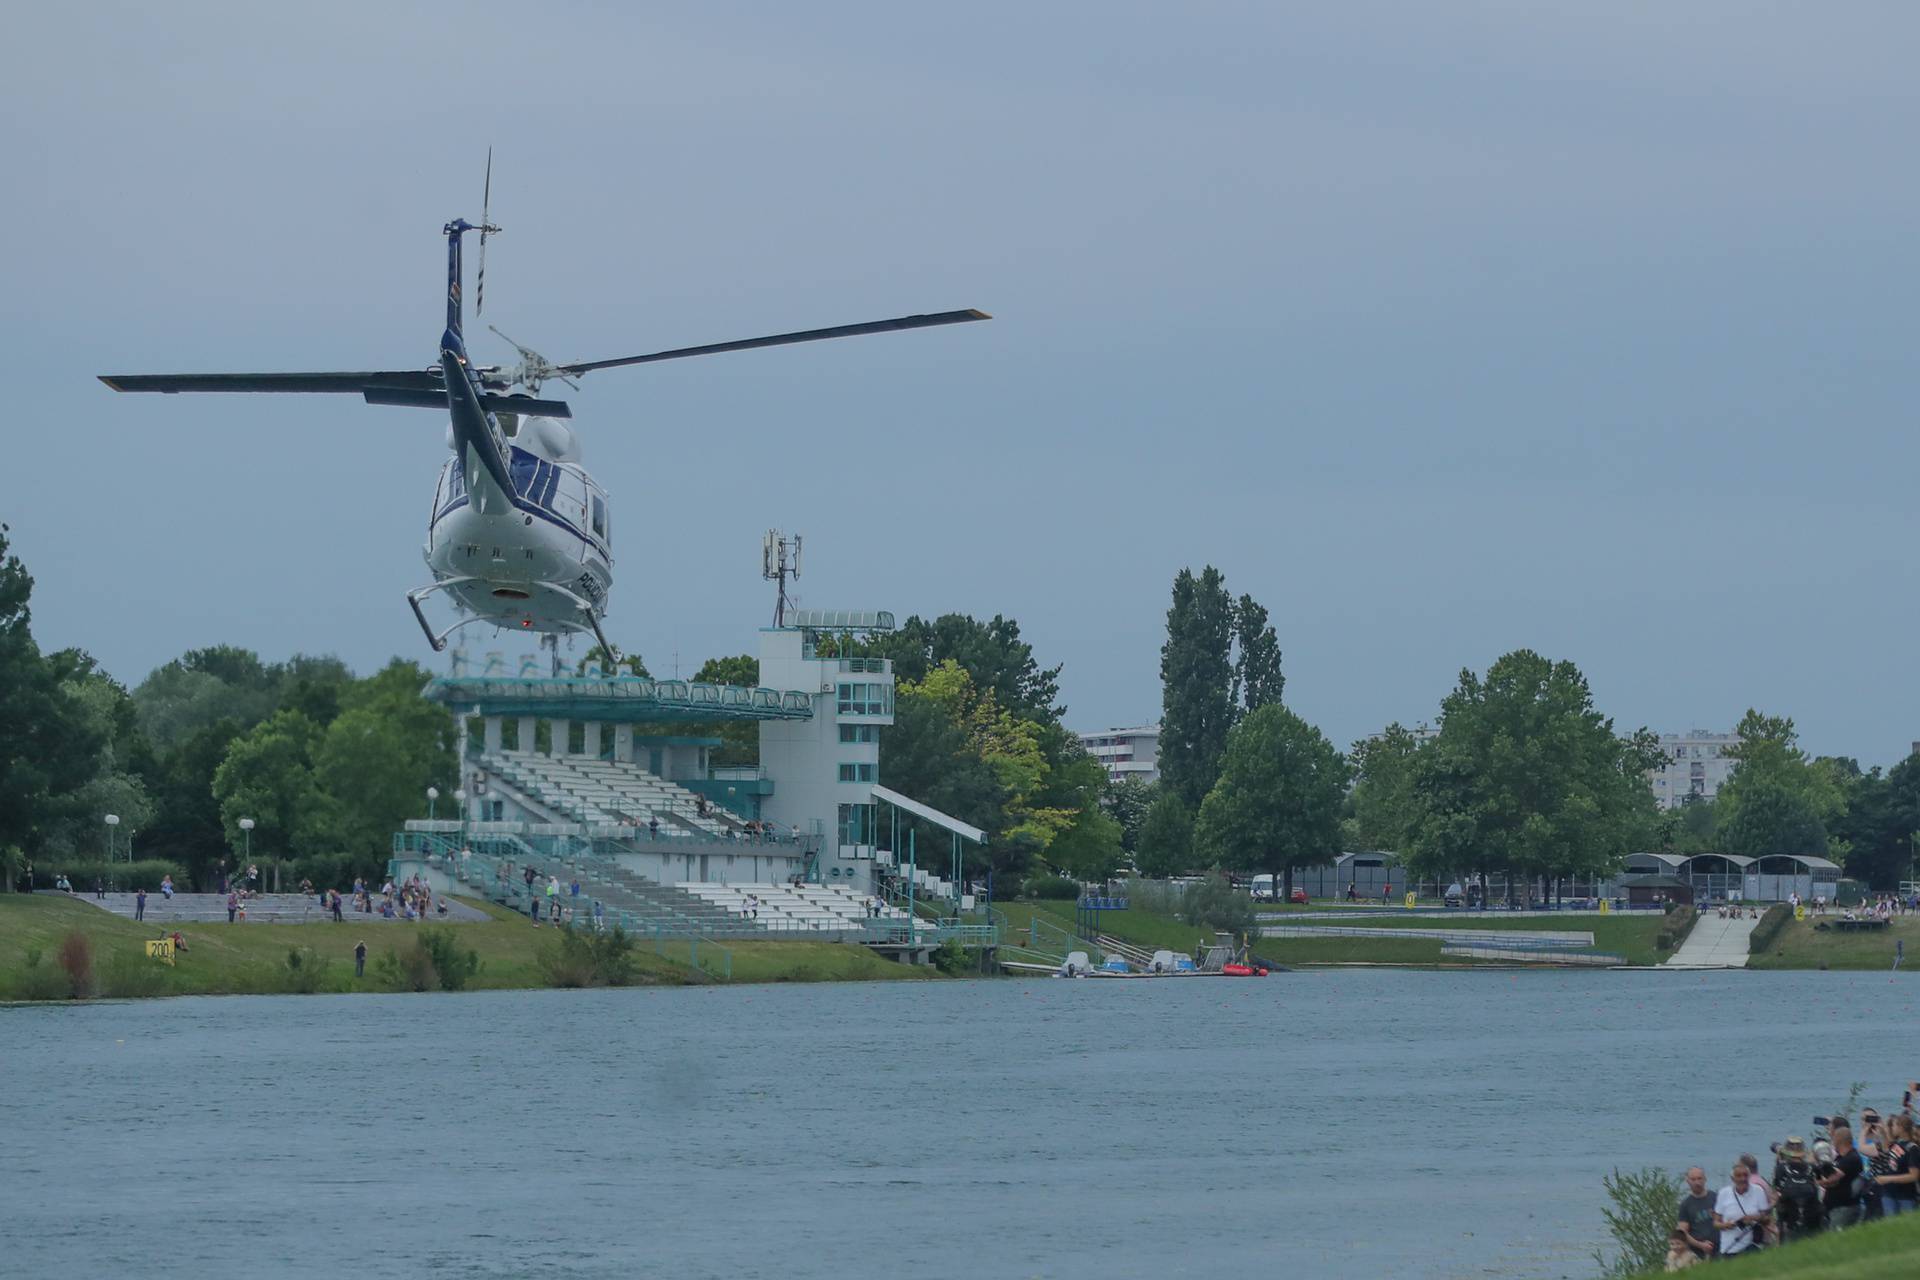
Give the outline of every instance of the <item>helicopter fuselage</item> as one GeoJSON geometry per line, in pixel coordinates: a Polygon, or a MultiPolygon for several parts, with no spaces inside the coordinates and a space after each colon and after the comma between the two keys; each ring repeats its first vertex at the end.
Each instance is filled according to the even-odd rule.
{"type": "Polygon", "coordinates": [[[449,439],[456,453],[442,466],[422,553],[438,585],[478,621],[509,629],[544,633],[586,631],[588,620],[602,611],[613,580],[608,495],[580,465],[571,428],[556,420],[499,414],[511,491],[505,493],[458,438],[449,439]]]}

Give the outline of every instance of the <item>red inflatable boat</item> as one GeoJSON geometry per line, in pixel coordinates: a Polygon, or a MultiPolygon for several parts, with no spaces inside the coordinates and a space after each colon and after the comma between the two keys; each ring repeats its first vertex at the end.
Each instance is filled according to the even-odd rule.
{"type": "Polygon", "coordinates": [[[1226,976],[1253,977],[1262,977],[1267,976],[1268,972],[1267,968],[1235,963],[1224,964],[1221,971],[1226,976]]]}

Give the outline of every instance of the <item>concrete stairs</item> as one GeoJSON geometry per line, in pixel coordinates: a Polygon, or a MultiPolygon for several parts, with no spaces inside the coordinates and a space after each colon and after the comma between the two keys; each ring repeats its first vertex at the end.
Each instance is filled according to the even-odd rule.
{"type": "Polygon", "coordinates": [[[1679,949],[1665,963],[1664,967],[1725,969],[1748,967],[1750,936],[1760,921],[1747,913],[1724,919],[1713,912],[1702,912],[1679,949]]]}

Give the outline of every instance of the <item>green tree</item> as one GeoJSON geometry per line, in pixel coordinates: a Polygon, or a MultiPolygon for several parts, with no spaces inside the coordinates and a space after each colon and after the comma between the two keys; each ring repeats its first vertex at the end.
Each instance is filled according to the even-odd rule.
{"type": "Polygon", "coordinates": [[[1178,793],[1168,788],[1161,788],[1143,822],[1135,853],[1135,867],[1141,876],[1154,879],[1166,879],[1183,874],[1192,868],[1193,813],[1178,793]]]}
{"type": "Polygon", "coordinates": [[[1058,722],[1066,709],[1058,704],[1058,677],[1062,667],[1041,668],[1029,644],[1021,639],[1018,621],[997,614],[986,623],[956,612],[929,621],[913,615],[893,633],[874,636],[863,645],[846,645],[846,653],[891,658],[897,682],[919,683],[946,661],[964,669],[977,689],[992,696],[996,704],[1020,717],[1043,722],[1058,722]]]}
{"type": "Polygon", "coordinates": [[[1411,847],[1421,812],[1414,788],[1414,767],[1421,740],[1396,721],[1375,737],[1354,742],[1349,755],[1355,779],[1349,802],[1353,820],[1353,833],[1360,848],[1403,853],[1411,847]]]}
{"type": "Polygon", "coordinates": [[[1079,811],[1064,831],[1056,836],[1047,848],[1047,860],[1064,874],[1083,881],[1098,882],[1110,879],[1117,871],[1123,858],[1120,825],[1097,804],[1091,804],[1079,811]]]}
{"type": "Polygon", "coordinates": [[[1739,740],[1729,753],[1737,763],[1716,797],[1717,821],[1723,852],[1753,857],[1787,853],[1846,856],[1844,847],[1830,847],[1829,823],[1842,815],[1847,801],[1839,770],[1829,763],[1811,761],[1798,745],[1797,731],[1791,718],[1770,716],[1750,708],[1736,729],[1739,740]]]}
{"type": "Polygon", "coordinates": [[[1594,708],[1588,684],[1576,666],[1520,649],[1497,660],[1483,678],[1463,669],[1456,689],[1443,701],[1439,736],[1416,755],[1414,788],[1422,813],[1407,863],[1416,874],[1438,878],[1473,869],[1505,871],[1511,896],[1516,877],[1600,876],[1613,871],[1629,849],[1643,845],[1654,830],[1654,804],[1644,773],[1661,759],[1656,740],[1645,729],[1621,738],[1594,708]]]}
{"type": "Polygon", "coordinates": [[[1231,647],[1236,612],[1220,571],[1209,564],[1197,578],[1189,568],[1176,575],[1167,621],[1167,637],[1161,652],[1163,707],[1158,759],[1163,785],[1179,794],[1188,807],[1197,809],[1217,779],[1226,739],[1234,719],[1231,647]]]}
{"type": "Polygon", "coordinates": [[[1126,775],[1106,786],[1104,801],[1107,810],[1120,827],[1122,849],[1130,855],[1138,851],[1141,828],[1159,792],[1158,785],[1137,775],[1126,775]]]}
{"type": "Polygon", "coordinates": [[[967,847],[968,864],[974,874],[990,871],[998,876],[1016,879],[1027,870],[1032,851],[997,839],[1006,821],[1003,807],[1008,794],[995,771],[971,746],[966,732],[940,700],[908,691],[896,694],[894,725],[883,730],[882,751],[883,777],[891,788],[989,832],[990,840],[984,852],[967,847]]]}
{"type": "Polygon", "coordinates": [[[63,807],[96,776],[104,743],[104,733],[70,686],[91,664],[72,651],[43,657],[30,631],[32,577],[9,548],[8,527],[0,523],[0,850],[12,850],[16,866],[38,855],[49,825],[59,821],[63,807]]]}
{"type": "Polygon", "coordinates": [[[1347,762],[1317,729],[1279,704],[1268,704],[1248,714],[1229,734],[1219,779],[1199,810],[1194,829],[1194,848],[1201,858],[1227,869],[1270,872],[1290,895],[1293,868],[1331,861],[1339,852],[1339,823],[1348,777],[1347,762]]]}
{"type": "MultiPolygon", "coordinates": [[[[724,721],[716,726],[716,735],[722,739],[722,746],[712,754],[712,764],[718,767],[747,767],[759,764],[759,722],[751,720],[724,721]]],[[[755,687],[759,685],[759,664],[755,657],[743,655],[708,659],[693,676],[694,682],[755,687]]]]}
{"type": "Polygon", "coordinates": [[[611,662],[611,654],[597,644],[588,649],[576,665],[575,677],[585,676],[589,664],[598,664],[603,674],[612,676],[624,673],[643,679],[651,679],[650,674],[640,654],[636,651],[624,653],[618,663],[611,662]]]}
{"type": "Polygon", "coordinates": [[[241,818],[253,818],[256,830],[250,842],[256,857],[284,856],[296,848],[296,840],[315,834],[315,826],[324,825],[322,797],[313,775],[312,755],[321,733],[302,713],[283,710],[235,740],[212,778],[212,791],[219,804],[224,834],[230,849],[237,854],[250,844],[239,825],[241,818]]]}
{"type": "Polygon", "coordinates": [[[1231,702],[1242,712],[1250,712],[1270,703],[1280,703],[1284,689],[1284,676],[1281,669],[1281,653],[1274,628],[1268,622],[1268,612],[1249,595],[1242,594],[1235,608],[1234,618],[1236,649],[1231,702]]]}

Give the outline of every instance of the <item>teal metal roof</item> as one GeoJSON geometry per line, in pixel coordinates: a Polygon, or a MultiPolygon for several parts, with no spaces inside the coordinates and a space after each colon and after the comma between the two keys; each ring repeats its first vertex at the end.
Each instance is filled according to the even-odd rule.
{"type": "Polygon", "coordinates": [[[617,722],[668,720],[804,720],[813,717],[812,697],[803,692],[669,680],[593,677],[520,678],[441,676],[430,681],[422,691],[427,699],[489,715],[531,716],[617,722]]]}
{"type": "Polygon", "coordinates": [[[787,614],[787,628],[845,631],[893,631],[896,627],[895,615],[889,611],[794,609],[787,614]]]}

